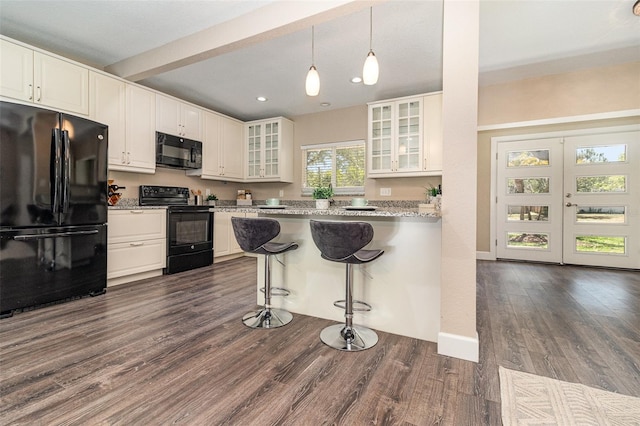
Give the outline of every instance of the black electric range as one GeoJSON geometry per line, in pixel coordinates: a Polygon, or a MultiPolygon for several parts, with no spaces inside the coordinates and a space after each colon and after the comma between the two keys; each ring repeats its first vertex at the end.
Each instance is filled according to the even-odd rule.
{"type": "Polygon", "coordinates": [[[208,206],[194,205],[189,205],[190,192],[188,188],[183,187],[153,186],[141,185],[139,189],[139,205],[144,206],[167,206],[167,256],[166,267],[162,270],[166,274],[171,274],[210,265],[213,263],[213,215],[208,206]]]}

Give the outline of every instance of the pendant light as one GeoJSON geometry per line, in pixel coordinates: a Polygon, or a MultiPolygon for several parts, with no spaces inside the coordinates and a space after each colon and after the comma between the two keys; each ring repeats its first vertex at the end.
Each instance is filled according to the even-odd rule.
{"type": "Polygon", "coordinates": [[[370,50],[365,61],[363,69],[363,83],[366,85],[373,85],[377,83],[379,74],[379,68],[377,59],[372,49],[372,6],[370,9],[370,50]]]}
{"type": "Polygon", "coordinates": [[[319,94],[320,84],[319,75],[316,68],[314,64],[314,26],[312,26],[312,64],[308,72],[306,79],[305,89],[308,96],[316,96],[319,94]]]}

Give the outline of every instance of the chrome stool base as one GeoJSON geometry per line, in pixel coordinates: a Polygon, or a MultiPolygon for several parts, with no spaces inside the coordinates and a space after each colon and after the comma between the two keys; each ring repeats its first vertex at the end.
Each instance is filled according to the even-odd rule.
{"type": "Polygon", "coordinates": [[[378,335],[372,330],[362,326],[355,326],[350,328],[351,332],[349,334],[349,328],[344,324],[336,324],[327,327],[322,330],[320,334],[320,338],[322,342],[331,347],[343,351],[348,351],[353,352],[368,349],[376,345],[378,341],[378,335]]]}
{"type": "Polygon", "coordinates": [[[264,308],[257,311],[253,311],[248,313],[243,316],[242,321],[247,327],[258,329],[269,329],[281,327],[291,322],[293,317],[291,313],[282,309],[268,308],[270,309],[264,308]]]}

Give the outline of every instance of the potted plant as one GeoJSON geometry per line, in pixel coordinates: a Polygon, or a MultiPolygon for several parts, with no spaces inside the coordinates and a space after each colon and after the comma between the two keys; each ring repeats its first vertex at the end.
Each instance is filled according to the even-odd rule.
{"type": "Polygon", "coordinates": [[[316,200],[316,209],[328,209],[330,201],[329,200],[333,195],[333,190],[331,184],[328,186],[319,186],[313,189],[312,197],[316,200]]]}
{"type": "Polygon", "coordinates": [[[215,206],[218,199],[216,195],[214,194],[209,194],[206,199],[208,203],[209,206],[215,206]]]}

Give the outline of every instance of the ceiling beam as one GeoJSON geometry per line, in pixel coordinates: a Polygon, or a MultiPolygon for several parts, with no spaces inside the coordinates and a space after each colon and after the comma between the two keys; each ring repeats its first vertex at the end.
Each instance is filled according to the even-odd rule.
{"type": "Polygon", "coordinates": [[[334,0],[330,1],[275,1],[249,13],[158,47],[104,67],[106,71],[131,81],[139,81],[166,72],[266,41],[356,12],[388,0],[334,0]]]}

